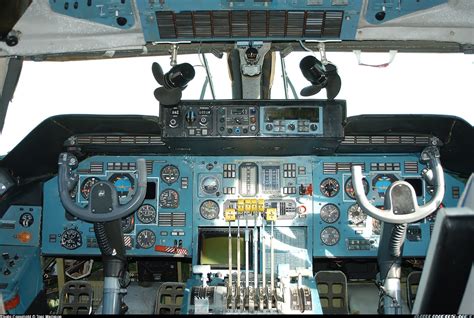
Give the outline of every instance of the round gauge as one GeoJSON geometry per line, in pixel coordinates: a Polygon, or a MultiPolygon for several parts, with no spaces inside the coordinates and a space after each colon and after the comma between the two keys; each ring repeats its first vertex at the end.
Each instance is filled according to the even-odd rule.
{"type": "Polygon", "coordinates": [[[358,204],[354,204],[349,207],[348,212],[348,217],[349,225],[356,226],[365,226],[367,216],[362,210],[359,206],[358,204]]]}
{"type": "Polygon", "coordinates": [[[219,214],[219,206],[215,201],[211,200],[206,200],[201,204],[200,209],[200,214],[203,218],[208,220],[212,220],[217,218],[219,214]]]}
{"type": "Polygon", "coordinates": [[[100,181],[100,179],[96,177],[90,177],[83,180],[85,181],[82,182],[80,191],[82,196],[85,200],[88,200],[91,190],[93,186],[94,185],[100,181]]]}
{"type": "Polygon", "coordinates": [[[82,236],[80,232],[78,230],[74,229],[67,229],[62,233],[61,238],[61,246],[69,250],[73,250],[78,248],[83,245],[82,244],[82,236]]]}
{"type": "Polygon", "coordinates": [[[339,184],[336,179],[330,178],[326,178],[321,182],[320,186],[320,190],[323,195],[327,197],[334,197],[339,191],[339,184]]]}
{"type": "Polygon", "coordinates": [[[142,206],[141,206],[138,211],[137,213],[137,217],[140,222],[144,224],[149,224],[155,222],[156,218],[156,210],[152,205],[146,204],[142,206]]]}
{"type": "Polygon", "coordinates": [[[113,174],[109,179],[109,181],[113,183],[117,191],[119,198],[123,198],[127,196],[130,192],[133,192],[134,188],[134,180],[132,176],[128,174],[113,174]]]}
{"type": "Polygon", "coordinates": [[[167,165],[162,168],[160,174],[162,181],[170,185],[171,184],[177,181],[180,175],[179,169],[176,166],[172,165],[167,165]]]}
{"type": "Polygon", "coordinates": [[[160,195],[159,201],[160,205],[160,207],[165,208],[177,208],[179,205],[179,196],[178,192],[172,189],[165,189],[160,195]]]}
{"type": "Polygon", "coordinates": [[[327,223],[334,223],[339,219],[340,215],[340,211],[338,207],[336,205],[332,204],[327,204],[322,207],[320,212],[320,216],[323,221],[327,223]]]}
{"type": "MultiPolygon", "coordinates": [[[[350,178],[346,181],[345,186],[345,192],[351,199],[355,199],[355,190],[353,186],[352,179],[353,178],[350,178]]],[[[369,184],[368,182],[365,178],[361,181],[363,181],[363,185],[365,194],[367,195],[369,191],[369,184]]]]}
{"type": "Polygon", "coordinates": [[[215,194],[219,189],[219,181],[217,177],[215,176],[206,176],[201,182],[201,190],[207,194],[215,194]]]}
{"type": "Polygon", "coordinates": [[[329,226],[322,230],[320,236],[322,243],[328,246],[332,246],[338,243],[340,238],[340,233],[335,227],[329,226]]]}
{"type": "Polygon", "coordinates": [[[122,232],[126,234],[130,233],[133,231],[135,222],[134,219],[134,215],[132,214],[127,217],[121,219],[121,224],[122,232]]]}
{"type": "Polygon", "coordinates": [[[24,213],[20,216],[19,223],[22,227],[26,227],[26,228],[31,226],[34,222],[34,218],[32,214],[27,212],[28,213],[24,213]]]}
{"type": "Polygon", "coordinates": [[[384,198],[387,188],[394,182],[398,180],[398,178],[391,174],[380,174],[376,176],[375,176],[373,180],[372,181],[372,186],[375,191],[379,196],[380,198],[384,198]]]}
{"type": "Polygon", "coordinates": [[[141,231],[140,231],[137,236],[137,241],[138,247],[145,249],[152,248],[154,244],[155,246],[156,238],[156,237],[153,231],[146,229],[141,231]]]}

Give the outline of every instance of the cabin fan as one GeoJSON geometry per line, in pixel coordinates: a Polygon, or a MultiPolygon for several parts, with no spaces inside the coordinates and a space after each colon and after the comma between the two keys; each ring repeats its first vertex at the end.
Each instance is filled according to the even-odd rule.
{"type": "Polygon", "coordinates": [[[301,90],[300,94],[305,97],[314,95],[320,92],[324,88],[326,88],[327,96],[327,100],[333,100],[339,93],[341,86],[341,79],[337,72],[337,67],[331,63],[324,64],[315,57],[313,56],[307,56],[300,61],[300,68],[303,75],[312,85],[306,87],[301,90]]]}
{"type": "Polygon", "coordinates": [[[174,105],[178,104],[182,96],[182,91],[186,88],[188,83],[195,77],[195,71],[193,66],[188,63],[184,63],[173,66],[165,75],[159,63],[154,62],[152,65],[152,72],[155,79],[161,86],[154,91],[155,98],[163,105],[174,105]]]}

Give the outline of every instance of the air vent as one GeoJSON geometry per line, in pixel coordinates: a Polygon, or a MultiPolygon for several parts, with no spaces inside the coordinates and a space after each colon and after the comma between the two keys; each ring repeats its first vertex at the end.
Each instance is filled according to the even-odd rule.
{"type": "Polygon", "coordinates": [[[97,135],[89,136],[80,136],[76,137],[76,145],[92,145],[90,144],[98,145],[117,145],[121,144],[146,145],[165,145],[162,141],[160,136],[103,136],[97,135]]]}
{"type": "Polygon", "coordinates": [[[453,186],[452,189],[452,197],[455,199],[459,199],[460,195],[460,188],[456,186],[453,186]]]}
{"type": "Polygon", "coordinates": [[[405,161],[404,163],[404,167],[405,173],[412,173],[417,174],[418,172],[418,163],[415,161],[405,161]]]}
{"type": "Polygon", "coordinates": [[[223,11],[190,11],[176,13],[169,11],[156,11],[157,26],[161,39],[223,38],[245,38],[249,37],[260,38],[270,37],[291,38],[336,38],[340,37],[344,12],[340,11],[289,11],[241,10],[223,11]]]}
{"type": "Polygon", "coordinates": [[[336,174],[337,172],[337,164],[335,163],[323,163],[323,173],[326,174],[336,174]]]}
{"type": "Polygon", "coordinates": [[[424,145],[429,146],[429,137],[425,136],[345,136],[345,138],[342,142],[342,144],[347,145],[365,145],[369,144],[378,145],[424,145]]]}
{"type": "Polygon", "coordinates": [[[159,213],[158,216],[158,226],[163,226],[184,227],[186,224],[186,214],[183,212],[177,212],[173,213],[159,213]]]}

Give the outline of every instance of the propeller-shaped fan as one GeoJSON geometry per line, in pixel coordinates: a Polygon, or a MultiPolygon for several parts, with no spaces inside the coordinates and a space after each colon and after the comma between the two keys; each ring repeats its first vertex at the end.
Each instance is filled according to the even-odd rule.
{"type": "Polygon", "coordinates": [[[311,96],[319,93],[321,89],[326,88],[328,100],[333,100],[339,93],[341,86],[341,79],[337,72],[337,67],[333,64],[329,63],[324,66],[315,56],[307,56],[300,61],[300,68],[303,75],[312,85],[302,89],[300,93],[303,96],[311,96]]]}
{"type": "Polygon", "coordinates": [[[172,67],[165,75],[159,63],[154,62],[152,65],[152,72],[155,79],[162,87],[157,88],[154,92],[155,97],[162,105],[174,105],[178,104],[182,96],[182,92],[187,86],[188,82],[194,78],[195,72],[193,66],[188,63],[179,64],[172,67]]]}

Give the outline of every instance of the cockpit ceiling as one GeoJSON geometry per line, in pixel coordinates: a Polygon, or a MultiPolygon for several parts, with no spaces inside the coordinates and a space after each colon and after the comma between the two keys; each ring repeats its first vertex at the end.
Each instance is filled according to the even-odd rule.
{"type": "MultiPolygon", "coordinates": [[[[91,58],[98,58],[106,52],[105,56],[151,54],[158,55],[167,54],[168,46],[155,44],[175,42],[195,53],[195,47],[201,43],[205,46],[223,51],[235,41],[272,41],[277,49],[290,43],[296,47],[296,41],[303,40],[308,44],[321,41],[329,42],[327,50],[344,51],[361,48],[366,51],[382,51],[388,49],[416,52],[470,52],[474,43],[474,3],[469,0],[402,1],[396,0],[295,0],[291,1],[275,0],[208,0],[204,1],[182,0],[143,1],[117,0],[44,0],[32,2],[12,29],[9,35],[18,37],[18,44],[8,45],[4,38],[0,43],[0,56],[24,56],[29,57],[53,55],[66,55],[70,58],[85,58],[92,52],[91,58]]],[[[0,4],[0,11],[8,10],[7,4],[0,4]]]]}

